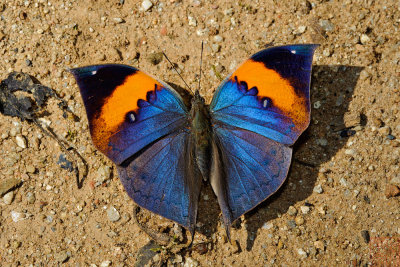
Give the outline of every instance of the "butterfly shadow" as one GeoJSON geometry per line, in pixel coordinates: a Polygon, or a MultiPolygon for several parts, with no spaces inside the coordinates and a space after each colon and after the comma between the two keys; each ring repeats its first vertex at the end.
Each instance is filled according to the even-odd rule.
{"type": "MultiPolygon", "coordinates": [[[[358,115],[359,123],[352,125],[345,124],[344,118],[352,99],[353,93],[363,67],[338,65],[321,65],[313,67],[313,73],[311,89],[311,120],[309,128],[303,133],[293,148],[292,164],[286,182],[276,193],[250,212],[245,215],[247,234],[246,250],[250,251],[254,245],[258,232],[262,230],[264,224],[288,212],[289,207],[301,203],[300,206],[314,206],[306,200],[312,193],[319,175],[323,172],[321,165],[330,160],[346,143],[348,137],[356,133],[357,127],[363,127],[366,123],[366,117],[361,110],[358,115]]],[[[292,232],[300,231],[294,222],[294,216],[288,216],[287,229],[292,232]]],[[[320,177],[321,182],[329,183],[330,181],[324,181],[324,178],[320,177]]]]}

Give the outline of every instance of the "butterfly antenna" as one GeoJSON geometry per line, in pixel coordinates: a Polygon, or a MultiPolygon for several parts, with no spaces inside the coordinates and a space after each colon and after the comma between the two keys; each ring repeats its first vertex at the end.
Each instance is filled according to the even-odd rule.
{"type": "Polygon", "coordinates": [[[176,68],[175,67],[175,66],[169,59],[163,50],[159,49],[163,52],[162,53],[166,59],[170,64],[175,71],[184,83],[189,90],[193,93],[194,93],[193,91],[183,78],[176,68]]]}
{"type": "Polygon", "coordinates": [[[200,91],[201,80],[202,66],[203,49],[203,41],[202,41],[201,45],[201,49],[200,64],[200,69],[199,78],[198,91],[200,91]]]}

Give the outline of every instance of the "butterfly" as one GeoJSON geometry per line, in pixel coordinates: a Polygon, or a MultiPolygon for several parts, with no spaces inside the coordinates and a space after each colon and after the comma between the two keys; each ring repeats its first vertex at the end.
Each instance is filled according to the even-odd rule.
{"type": "Polygon", "coordinates": [[[292,146],[309,124],[310,118],[310,85],[313,54],[318,45],[306,44],[271,47],[254,54],[234,71],[216,90],[210,104],[206,104],[198,90],[192,95],[191,103],[186,105],[182,97],[170,86],[133,67],[113,64],[87,66],[71,70],[78,84],[87,114],[92,141],[97,148],[115,163],[122,183],[128,195],[140,206],[184,226],[194,235],[200,192],[203,179],[209,180],[218,200],[228,238],[231,224],[242,215],[254,208],[278,190],[285,180],[291,163],[292,146]]]}

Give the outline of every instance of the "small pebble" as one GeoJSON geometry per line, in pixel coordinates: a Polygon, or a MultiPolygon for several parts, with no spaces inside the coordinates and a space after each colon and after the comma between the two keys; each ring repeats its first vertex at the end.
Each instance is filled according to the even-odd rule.
{"type": "Polygon", "coordinates": [[[326,206],[318,206],[317,209],[320,214],[325,215],[326,213],[326,206]]]}
{"type": "Polygon", "coordinates": [[[153,3],[152,2],[148,0],[144,0],[141,4],[143,11],[147,11],[151,9],[153,5],[153,3]]]}
{"type": "Polygon", "coordinates": [[[34,193],[30,192],[28,192],[26,196],[26,198],[29,204],[33,204],[34,203],[36,199],[34,193]]]}
{"type": "Polygon", "coordinates": [[[296,225],[301,226],[299,225],[303,225],[305,221],[303,217],[299,216],[298,215],[295,219],[295,221],[296,225]]]}
{"type": "Polygon", "coordinates": [[[321,102],[319,101],[315,101],[317,102],[314,102],[313,106],[315,109],[319,109],[321,106],[321,102]]]}
{"type": "Polygon", "coordinates": [[[27,147],[27,142],[24,136],[20,135],[17,135],[16,138],[16,142],[18,146],[24,149],[27,147]]]}
{"type": "Polygon", "coordinates": [[[306,31],[307,27],[303,25],[301,27],[300,25],[297,29],[297,30],[294,31],[294,34],[298,35],[304,33],[306,31]]]}
{"type": "Polygon", "coordinates": [[[217,42],[222,42],[223,41],[223,37],[219,36],[221,35],[217,35],[213,37],[214,41],[217,42]]]}
{"type": "Polygon", "coordinates": [[[220,51],[221,47],[221,45],[217,44],[212,44],[212,50],[214,53],[218,53],[220,51]]]}
{"type": "Polygon", "coordinates": [[[342,177],[339,181],[342,186],[347,187],[348,185],[347,180],[346,179],[342,177]]]}
{"type": "Polygon", "coordinates": [[[295,216],[297,214],[297,210],[294,206],[290,206],[288,209],[288,214],[292,216],[295,216]]]}
{"type": "Polygon", "coordinates": [[[297,251],[297,253],[298,253],[300,257],[305,258],[307,258],[307,253],[301,248],[300,247],[297,251]]]}
{"type": "Polygon", "coordinates": [[[362,34],[360,37],[360,42],[363,44],[367,44],[370,40],[369,36],[365,34],[362,34]]]}
{"type": "Polygon", "coordinates": [[[346,155],[354,156],[356,153],[354,149],[346,149],[345,152],[346,155]]]}
{"type": "Polygon", "coordinates": [[[334,25],[328,20],[320,20],[320,22],[319,23],[323,30],[327,32],[333,31],[334,27],[334,25]]]}
{"type": "Polygon", "coordinates": [[[193,27],[197,26],[197,22],[195,18],[193,16],[189,15],[188,18],[188,24],[189,26],[193,26],[193,27]]]}
{"type": "Polygon", "coordinates": [[[117,17],[112,19],[114,20],[113,21],[117,23],[122,23],[125,21],[121,18],[117,17]]]}
{"type": "Polygon", "coordinates": [[[313,192],[320,194],[323,193],[323,189],[321,185],[318,185],[313,188],[313,192]]]}
{"type": "Polygon", "coordinates": [[[100,267],[107,267],[111,266],[112,261],[108,260],[101,262],[100,267]]]}
{"type": "Polygon", "coordinates": [[[385,194],[386,198],[388,198],[395,197],[400,195],[400,190],[396,185],[390,184],[386,186],[385,190],[385,194]]]}
{"type": "Polygon", "coordinates": [[[103,165],[99,167],[97,171],[96,184],[96,186],[98,186],[102,184],[111,177],[112,170],[110,166],[103,165]]]}
{"type": "Polygon", "coordinates": [[[325,57],[329,57],[331,54],[330,50],[331,49],[327,48],[323,50],[323,54],[325,57]]]}
{"type": "Polygon", "coordinates": [[[25,219],[26,218],[26,214],[24,213],[17,212],[15,211],[11,211],[11,215],[12,219],[14,222],[18,222],[25,219]]]}
{"type": "Polygon", "coordinates": [[[7,193],[3,196],[3,202],[8,205],[10,205],[12,202],[14,198],[14,194],[13,191],[11,191],[7,193]]]}
{"type": "Polygon", "coordinates": [[[300,209],[303,214],[308,214],[310,210],[310,207],[306,206],[301,206],[300,209]]]}
{"type": "Polygon", "coordinates": [[[107,215],[110,221],[115,222],[119,220],[120,219],[120,215],[118,211],[115,207],[111,206],[107,209],[107,215]]]}
{"type": "Polygon", "coordinates": [[[263,224],[262,228],[266,230],[272,229],[273,227],[273,223],[271,222],[267,222],[263,224]]]}
{"type": "Polygon", "coordinates": [[[234,12],[233,8],[228,8],[230,9],[226,9],[223,11],[224,15],[228,16],[232,16],[234,13],[234,12]]]}
{"type": "Polygon", "coordinates": [[[36,170],[34,166],[32,165],[27,165],[26,168],[26,172],[29,173],[35,173],[36,170]]]}

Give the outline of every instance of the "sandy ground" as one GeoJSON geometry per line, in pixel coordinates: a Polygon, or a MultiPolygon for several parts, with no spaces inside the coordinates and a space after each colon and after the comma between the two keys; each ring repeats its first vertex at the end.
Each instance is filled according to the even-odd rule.
{"type": "MultiPolygon", "coordinates": [[[[162,48],[181,71],[183,77],[192,87],[196,88],[201,40],[205,43],[203,64],[205,74],[201,92],[209,102],[220,80],[233,71],[238,64],[267,44],[320,43],[314,59],[311,94],[312,106],[312,122],[295,146],[292,166],[287,181],[278,193],[250,213],[242,217],[232,230],[232,244],[227,243],[216,199],[209,186],[204,188],[201,198],[198,231],[193,244],[206,243],[190,250],[168,255],[168,266],[203,266],[361,266],[382,264],[384,260],[400,265],[400,219],[399,197],[395,197],[399,185],[400,133],[399,115],[400,87],[400,5],[398,1],[327,1],[321,0],[299,1],[240,1],[234,4],[227,1],[154,1],[151,8],[144,10],[141,1],[119,0],[88,1],[4,0],[0,3],[0,79],[5,79],[11,71],[20,71],[30,74],[42,84],[55,90],[77,117],[64,116],[55,99],[50,99],[41,115],[55,133],[78,151],[88,164],[89,170],[82,189],[78,189],[74,174],[58,165],[60,155],[66,155],[55,140],[45,135],[32,123],[0,114],[0,181],[2,185],[12,177],[24,183],[0,199],[0,266],[129,266],[156,265],[164,254],[153,252],[149,237],[132,221],[133,203],[125,193],[112,163],[93,147],[91,142],[84,110],[77,86],[68,68],[91,64],[118,63],[133,65],[165,81],[185,87],[164,58],[158,65],[154,61],[162,48]]],[[[156,230],[179,235],[183,231],[171,222],[144,211],[140,217],[156,230]]]]}

